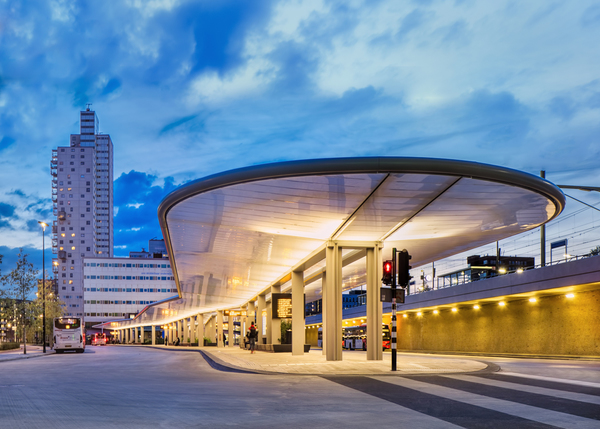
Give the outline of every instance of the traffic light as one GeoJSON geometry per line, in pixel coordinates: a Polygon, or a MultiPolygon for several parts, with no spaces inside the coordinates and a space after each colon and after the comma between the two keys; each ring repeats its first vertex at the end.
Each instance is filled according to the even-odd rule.
{"type": "Polygon", "coordinates": [[[411,257],[406,249],[404,249],[398,253],[398,282],[399,286],[403,287],[407,287],[412,277],[409,273],[411,266],[409,265],[409,261],[411,257]]]}
{"type": "Polygon", "coordinates": [[[393,266],[393,264],[391,260],[389,260],[384,262],[383,267],[383,275],[382,280],[383,284],[390,285],[392,284],[393,266]]]}

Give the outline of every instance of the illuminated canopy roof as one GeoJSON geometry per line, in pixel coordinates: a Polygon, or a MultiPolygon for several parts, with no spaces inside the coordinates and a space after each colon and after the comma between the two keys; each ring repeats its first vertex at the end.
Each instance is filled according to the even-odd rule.
{"type": "MultiPolygon", "coordinates": [[[[408,249],[412,257],[411,265],[415,267],[537,227],[558,215],[564,209],[565,197],[556,186],[536,176],[502,167],[462,161],[398,157],[322,159],[275,163],[234,170],[200,179],[178,188],[161,202],[158,213],[181,299],[151,306],[143,314],[144,321],[158,324],[195,314],[239,306],[253,298],[274,282],[281,279],[303,260],[323,249],[328,240],[351,242],[383,242],[383,258],[390,258],[392,247],[408,249]]],[[[344,250],[344,290],[364,284],[365,264],[355,249],[344,250]]],[[[310,277],[318,274],[325,263],[317,258],[305,272],[307,302],[320,298],[321,282],[310,282],[310,277]]]]}

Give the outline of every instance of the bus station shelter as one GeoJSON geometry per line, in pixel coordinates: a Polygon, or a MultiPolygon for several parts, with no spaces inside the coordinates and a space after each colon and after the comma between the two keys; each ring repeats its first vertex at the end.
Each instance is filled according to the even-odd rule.
{"type": "MultiPolygon", "coordinates": [[[[109,323],[124,341],[140,341],[138,329],[151,326],[154,341],[156,329],[162,329],[166,338],[199,339],[209,337],[223,347],[224,317],[228,317],[226,328],[231,335],[236,321],[243,336],[253,320],[257,324],[260,344],[278,344],[281,335],[276,310],[272,308],[273,294],[291,293],[292,354],[303,354],[305,339],[304,309],[306,303],[322,299],[323,352],[328,360],[342,360],[342,292],[366,285],[367,338],[375,344],[381,344],[382,304],[379,297],[383,261],[391,258],[392,248],[407,249],[412,257],[411,266],[416,267],[538,227],[560,215],[566,200],[560,189],[544,179],[527,173],[493,165],[445,159],[393,157],[361,157],[293,161],[258,165],[213,175],[183,185],[164,198],[157,210],[178,290],[178,296],[148,306],[134,319],[109,323]]],[[[367,360],[382,360],[381,347],[368,347],[367,360]]],[[[234,346],[234,334],[229,336],[229,345],[234,346]]]]}

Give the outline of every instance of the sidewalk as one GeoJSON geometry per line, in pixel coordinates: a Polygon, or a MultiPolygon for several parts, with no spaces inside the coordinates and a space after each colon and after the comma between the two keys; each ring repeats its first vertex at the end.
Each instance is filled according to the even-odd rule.
{"type": "Polygon", "coordinates": [[[383,353],[383,361],[366,361],[366,352],[358,351],[343,351],[343,361],[327,361],[321,350],[313,350],[300,356],[294,356],[290,353],[249,352],[238,347],[178,347],[157,345],[148,347],[166,350],[198,351],[210,361],[215,362],[217,368],[238,371],[269,374],[322,375],[398,375],[463,373],[487,370],[492,371],[498,370],[497,365],[462,357],[408,354],[397,354],[397,372],[391,372],[391,352],[383,353]]]}
{"type": "Polygon", "coordinates": [[[40,357],[47,355],[53,354],[55,353],[50,347],[46,347],[46,354],[43,354],[43,347],[40,345],[33,345],[27,344],[27,353],[23,355],[23,345],[21,344],[20,348],[11,350],[4,350],[0,351],[0,362],[10,361],[14,360],[25,359],[40,357]]]}

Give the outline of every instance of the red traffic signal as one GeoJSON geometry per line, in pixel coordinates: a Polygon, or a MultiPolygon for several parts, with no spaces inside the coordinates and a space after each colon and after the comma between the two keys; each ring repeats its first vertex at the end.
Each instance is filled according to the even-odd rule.
{"type": "Polygon", "coordinates": [[[389,260],[384,262],[383,267],[383,275],[382,280],[383,284],[390,285],[392,284],[393,268],[393,264],[391,260],[389,260]]]}

